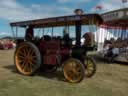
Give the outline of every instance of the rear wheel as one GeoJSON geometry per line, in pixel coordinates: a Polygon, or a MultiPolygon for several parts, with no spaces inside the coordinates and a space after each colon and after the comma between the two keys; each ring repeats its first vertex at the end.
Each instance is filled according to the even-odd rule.
{"type": "Polygon", "coordinates": [[[81,82],[79,81],[83,80],[84,76],[85,76],[84,71],[85,73],[85,69],[83,65],[79,60],[72,58],[70,59],[68,59],[68,60],[64,62],[63,66],[63,70],[64,76],[69,82],[74,83],[81,82]]]}
{"type": "Polygon", "coordinates": [[[89,57],[85,57],[84,60],[84,65],[86,70],[85,71],[85,76],[87,77],[91,77],[95,74],[96,70],[96,64],[93,58],[89,57]]]}
{"type": "Polygon", "coordinates": [[[15,57],[14,55],[15,63],[16,67],[21,74],[26,75],[33,75],[34,71],[35,73],[40,66],[41,64],[41,57],[40,53],[38,49],[33,43],[29,42],[23,42],[25,43],[21,43],[17,48],[15,52],[15,57]]]}

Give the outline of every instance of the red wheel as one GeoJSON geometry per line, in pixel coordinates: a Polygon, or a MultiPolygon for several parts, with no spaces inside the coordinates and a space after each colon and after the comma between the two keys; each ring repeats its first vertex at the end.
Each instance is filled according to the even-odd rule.
{"type": "Polygon", "coordinates": [[[36,70],[40,67],[41,63],[41,56],[39,51],[37,47],[32,43],[28,42],[23,42],[25,43],[22,43],[17,47],[14,58],[15,58],[15,63],[16,67],[21,74],[26,75],[32,75],[35,71],[36,73],[36,70]]]}

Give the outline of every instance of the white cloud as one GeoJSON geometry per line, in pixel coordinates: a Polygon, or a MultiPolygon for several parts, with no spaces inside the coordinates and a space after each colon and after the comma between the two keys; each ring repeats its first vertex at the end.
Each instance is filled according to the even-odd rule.
{"type": "Polygon", "coordinates": [[[87,2],[91,0],[58,0],[59,3],[78,3],[87,2]]]}
{"type": "Polygon", "coordinates": [[[62,5],[57,6],[53,4],[46,5],[42,4],[33,4],[29,6],[25,6],[17,2],[17,0],[1,0],[0,5],[0,19],[3,19],[11,21],[27,20],[34,19],[45,18],[53,16],[58,16],[62,15],[73,14],[73,9],[75,8],[69,8],[66,6],[60,6],[62,5]]]}
{"type": "Polygon", "coordinates": [[[6,35],[10,35],[10,33],[4,32],[0,32],[0,36],[6,35]]]}
{"type": "MultiPolygon", "coordinates": [[[[44,3],[40,4],[33,4],[26,6],[22,4],[19,3],[18,0],[0,0],[0,19],[3,19],[11,21],[15,21],[26,20],[35,19],[51,17],[66,15],[74,14],[73,12],[76,6],[67,6],[62,4],[58,4],[58,5],[52,3],[47,5],[43,4],[44,3]]],[[[123,4],[121,4],[121,0],[103,0],[99,2],[96,4],[103,6],[103,11],[109,11],[114,9],[121,8],[123,4]]],[[[88,1],[90,0],[56,0],[60,3],[76,3],[80,4],[78,3],[89,2],[93,0],[88,1]]],[[[93,12],[95,8],[92,8],[92,10],[93,12]]],[[[127,4],[124,5],[127,6],[128,6],[128,2],[127,4]]]]}
{"type": "Polygon", "coordinates": [[[35,17],[34,13],[33,15],[30,9],[23,6],[16,2],[16,0],[1,0],[0,7],[0,13],[2,13],[0,16],[1,19],[13,20],[28,19],[32,17],[30,16],[34,16],[35,17]]]}

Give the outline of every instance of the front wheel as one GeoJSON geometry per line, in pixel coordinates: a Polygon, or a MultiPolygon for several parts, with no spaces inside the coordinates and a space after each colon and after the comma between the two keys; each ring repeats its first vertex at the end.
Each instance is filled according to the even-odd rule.
{"type": "Polygon", "coordinates": [[[85,76],[87,77],[91,77],[95,74],[96,70],[96,64],[94,59],[90,57],[85,57],[84,59],[84,63],[83,61],[86,71],[85,69],[85,76]]]}
{"type": "Polygon", "coordinates": [[[63,70],[64,76],[66,79],[67,80],[72,83],[77,83],[81,81],[81,79],[82,81],[85,75],[85,69],[83,65],[79,60],[72,58],[69,59],[63,63],[63,70]]]}

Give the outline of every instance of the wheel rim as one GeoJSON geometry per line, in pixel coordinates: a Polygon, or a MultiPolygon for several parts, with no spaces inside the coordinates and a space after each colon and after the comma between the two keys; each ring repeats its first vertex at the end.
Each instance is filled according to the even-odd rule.
{"type": "Polygon", "coordinates": [[[82,77],[83,72],[82,74],[83,69],[81,67],[81,63],[75,60],[70,60],[64,64],[64,70],[63,68],[64,72],[64,75],[66,79],[70,82],[75,83],[75,82],[79,82],[83,76],[82,77]]]}
{"type": "Polygon", "coordinates": [[[85,61],[84,59],[85,69],[86,67],[85,74],[87,76],[93,75],[92,74],[94,70],[94,65],[92,61],[90,59],[86,59],[85,61]]]}
{"type": "Polygon", "coordinates": [[[26,45],[22,45],[17,51],[15,55],[15,60],[17,68],[21,73],[25,75],[29,75],[33,73],[37,68],[36,62],[37,60],[36,54],[34,49],[26,45]]]}

